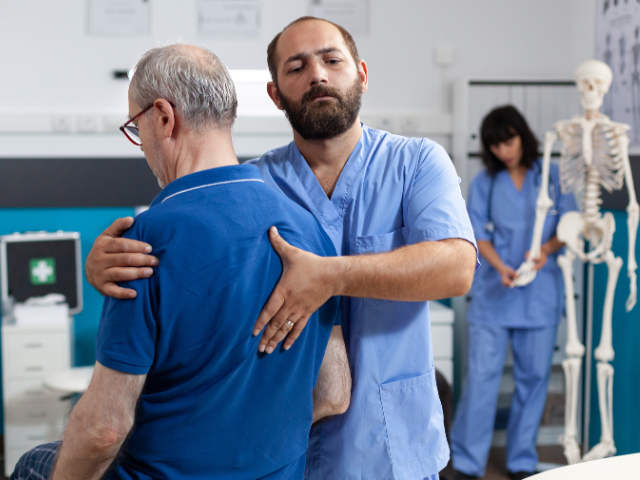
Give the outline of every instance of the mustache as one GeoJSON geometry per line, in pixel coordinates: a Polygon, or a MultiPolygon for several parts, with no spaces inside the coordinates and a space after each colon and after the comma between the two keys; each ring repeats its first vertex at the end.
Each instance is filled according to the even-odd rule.
{"type": "Polygon", "coordinates": [[[342,96],[338,90],[331,87],[323,86],[315,86],[308,91],[304,94],[301,100],[301,104],[305,104],[311,102],[315,98],[319,96],[330,96],[342,101],[342,96]]]}

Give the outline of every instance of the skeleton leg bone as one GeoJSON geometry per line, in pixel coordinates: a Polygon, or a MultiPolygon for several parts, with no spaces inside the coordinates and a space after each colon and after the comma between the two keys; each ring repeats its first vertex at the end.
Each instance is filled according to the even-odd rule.
{"type": "Polygon", "coordinates": [[[605,362],[597,362],[597,369],[598,395],[601,420],[601,435],[600,442],[596,445],[584,456],[583,461],[588,461],[600,459],[615,455],[617,450],[614,443],[613,436],[612,392],[614,368],[609,364],[605,362]]]}
{"type": "MultiPolygon", "coordinates": [[[[566,391],[565,422],[565,432],[560,441],[564,446],[564,453],[569,464],[579,463],[581,457],[577,437],[577,410],[579,381],[582,359],[586,348],[580,342],[578,336],[572,273],[573,273],[573,262],[576,256],[571,249],[567,249],[566,253],[558,257],[558,264],[562,271],[565,286],[568,335],[565,350],[568,358],[563,361],[562,365],[565,373],[566,391]]],[[[576,237],[580,234],[576,232],[576,237]]]]}
{"type": "Polygon", "coordinates": [[[597,369],[598,393],[602,432],[600,442],[591,449],[584,457],[584,461],[599,459],[614,455],[616,450],[613,438],[612,391],[614,369],[608,362],[612,361],[615,353],[612,347],[612,316],[614,293],[622,263],[622,259],[614,255],[612,251],[608,251],[604,256],[609,272],[603,312],[603,320],[601,337],[599,345],[594,352],[594,357],[598,360],[597,369]]]}
{"type": "Polygon", "coordinates": [[[582,358],[567,358],[562,363],[563,369],[565,374],[566,390],[565,413],[565,433],[560,437],[560,441],[564,448],[564,454],[569,464],[575,464],[580,462],[581,458],[580,448],[577,439],[577,414],[578,392],[579,380],[582,358]]]}
{"type": "Polygon", "coordinates": [[[601,338],[599,345],[594,352],[594,357],[600,362],[609,362],[613,360],[614,356],[614,352],[612,346],[612,316],[614,295],[620,270],[623,262],[621,258],[615,257],[612,251],[608,251],[604,256],[604,260],[608,268],[608,277],[603,312],[603,318],[601,338]]]}

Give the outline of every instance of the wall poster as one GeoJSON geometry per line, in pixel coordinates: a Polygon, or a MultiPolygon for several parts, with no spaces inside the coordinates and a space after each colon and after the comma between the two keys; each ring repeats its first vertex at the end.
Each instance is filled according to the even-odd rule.
{"type": "Polygon", "coordinates": [[[353,35],[368,34],[369,24],[369,9],[368,0],[310,0],[310,15],[328,20],[343,27],[353,35]]]}
{"type": "Polygon", "coordinates": [[[88,0],[88,33],[95,35],[110,35],[114,36],[145,35],[149,33],[150,29],[150,9],[148,0],[88,0]]]}
{"type": "Polygon", "coordinates": [[[234,38],[241,37],[255,37],[259,35],[260,29],[260,4],[258,0],[199,0],[198,5],[198,14],[199,34],[203,36],[216,37],[230,37],[234,38]]]}
{"type": "Polygon", "coordinates": [[[629,133],[630,145],[636,147],[640,146],[640,2],[636,0],[598,0],[596,27],[596,58],[608,64],[613,73],[613,80],[610,90],[604,98],[602,111],[614,121],[628,124],[632,127],[629,133]]]}

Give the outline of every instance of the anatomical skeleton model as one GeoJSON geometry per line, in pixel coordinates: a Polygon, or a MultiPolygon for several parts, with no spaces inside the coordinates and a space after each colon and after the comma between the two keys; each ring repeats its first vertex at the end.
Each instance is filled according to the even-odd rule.
{"type": "Polygon", "coordinates": [[[565,253],[558,258],[558,264],[562,271],[566,294],[567,340],[565,350],[567,357],[563,362],[566,386],[565,434],[561,438],[566,458],[570,464],[607,457],[617,453],[613,438],[612,398],[614,369],[610,364],[614,357],[612,345],[612,313],[615,288],[623,261],[612,252],[611,248],[615,226],[614,216],[609,212],[601,214],[601,187],[608,191],[621,190],[625,182],[629,195],[627,214],[629,242],[627,271],[630,282],[630,295],[626,303],[626,310],[630,311],[635,305],[637,297],[635,247],[640,208],[636,198],[628,154],[628,125],[614,122],[599,112],[603,98],[610,86],[612,78],[611,69],[603,62],[592,60],[580,64],[575,75],[584,114],[569,120],[555,123],[552,131],[545,133],[542,180],[537,201],[533,240],[528,259],[518,268],[518,276],[511,286],[522,286],[531,282],[536,274],[534,259],[540,255],[542,231],[547,211],[554,204],[548,195],[548,184],[550,157],[553,144],[559,138],[562,143],[560,166],[560,180],[563,193],[582,193],[582,212],[567,212],[561,218],[557,227],[557,238],[566,244],[565,253]],[[593,354],[597,362],[598,397],[602,431],[600,442],[581,458],[577,437],[577,409],[579,377],[585,348],[578,337],[572,276],[575,257],[592,264],[606,263],[608,276],[603,313],[601,340],[593,354]],[[584,252],[585,240],[589,240],[589,252],[584,252]]]}

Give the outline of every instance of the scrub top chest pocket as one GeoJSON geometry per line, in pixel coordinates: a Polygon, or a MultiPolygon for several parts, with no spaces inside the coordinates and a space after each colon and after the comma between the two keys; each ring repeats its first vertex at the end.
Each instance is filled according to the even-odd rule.
{"type": "MultiPolygon", "coordinates": [[[[409,232],[409,227],[401,227],[387,234],[368,236],[363,236],[357,237],[353,251],[356,255],[380,253],[385,253],[401,247],[407,244],[406,242],[409,232]]],[[[388,300],[365,298],[362,301],[367,305],[377,305],[388,301],[388,300]]]]}

